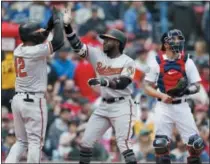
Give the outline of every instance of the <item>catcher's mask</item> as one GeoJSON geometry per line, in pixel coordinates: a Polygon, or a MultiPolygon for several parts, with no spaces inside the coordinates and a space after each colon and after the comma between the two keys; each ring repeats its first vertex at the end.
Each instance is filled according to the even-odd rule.
{"type": "Polygon", "coordinates": [[[49,32],[44,29],[40,27],[40,23],[33,21],[29,21],[31,22],[28,22],[24,24],[20,25],[19,29],[19,33],[20,37],[23,42],[33,42],[36,46],[36,44],[40,44],[44,42],[47,39],[49,32]]]}
{"type": "Polygon", "coordinates": [[[172,51],[176,53],[179,53],[183,51],[184,50],[184,46],[185,40],[184,36],[181,31],[177,29],[172,29],[174,30],[170,30],[169,32],[163,34],[163,36],[161,38],[162,46],[161,50],[165,51],[165,49],[164,44],[167,43],[170,45],[172,51]]]}

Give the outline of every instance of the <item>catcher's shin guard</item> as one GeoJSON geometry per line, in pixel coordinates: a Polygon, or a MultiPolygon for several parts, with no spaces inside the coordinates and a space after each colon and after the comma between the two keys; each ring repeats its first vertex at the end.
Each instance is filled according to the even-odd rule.
{"type": "Polygon", "coordinates": [[[190,155],[187,159],[188,164],[201,164],[200,155],[202,152],[204,148],[204,144],[203,140],[199,135],[195,134],[196,135],[192,135],[189,139],[187,146],[187,149],[190,155]]]}
{"type": "Polygon", "coordinates": [[[163,135],[157,135],[156,134],[155,139],[153,143],[153,146],[155,150],[156,158],[156,164],[171,164],[171,161],[169,153],[170,153],[169,146],[169,138],[167,136],[163,135]]]}

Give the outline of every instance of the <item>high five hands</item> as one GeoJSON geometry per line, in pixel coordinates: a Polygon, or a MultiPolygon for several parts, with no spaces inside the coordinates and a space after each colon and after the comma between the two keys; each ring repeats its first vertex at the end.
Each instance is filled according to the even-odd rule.
{"type": "Polygon", "coordinates": [[[67,25],[71,23],[72,21],[72,15],[71,11],[72,7],[73,6],[69,5],[64,9],[63,18],[64,24],[67,25]]]}

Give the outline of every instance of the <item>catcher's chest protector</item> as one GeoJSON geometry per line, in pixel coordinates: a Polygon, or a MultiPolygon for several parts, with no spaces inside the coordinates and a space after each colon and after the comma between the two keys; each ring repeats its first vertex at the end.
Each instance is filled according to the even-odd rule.
{"type": "Polygon", "coordinates": [[[186,77],[185,67],[185,63],[188,55],[186,55],[183,53],[180,58],[174,61],[171,61],[164,59],[162,54],[158,56],[156,56],[156,59],[159,65],[160,69],[160,71],[157,83],[158,87],[159,88],[161,92],[165,93],[170,89],[175,87],[179,79],[183,77],[186,77]]]}

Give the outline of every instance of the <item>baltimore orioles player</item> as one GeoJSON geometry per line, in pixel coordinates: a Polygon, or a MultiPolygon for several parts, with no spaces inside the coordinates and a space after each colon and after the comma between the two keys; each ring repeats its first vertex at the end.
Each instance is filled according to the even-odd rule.
{"type": "Polygon", "coordinates": [[[193,61],[189,57],[189,55],[183,53],[184,47],[185,38],[180,30],[174,29],[164,34],[161,39],[162,45],[162,49],[164,52],[162,55],[156,56],[156,61],[154,61],[149,64],[150,70],[145,77],[145,92],[150,96],[156,97],[158,101],[155,108],[155,115],[156,135],[153,144],[155,150],[156,156],[156,164],[170,164],[169,147],[170,140],[172,133],[172,128],[174,124],[178,130],[187,146],[188,151],[190,155],[187,159],[188,164],[202,164],[199,157],[204,147],[203,141],[199,135],[197,128],[192,115],[190,107],[186,101],[187,95],[193,94],[199,92],[199,83],[201,79],[199,75],[198,71],[193,61]],[[157,83],[158,91],[152,87],[157,83]]]}
{"type": "Polygon", "coordinates": [[[71,9],[66,9],[64,13],[64,25],[68,40],[74,50],[80,57],[87,58],[91,63],[94,67],[97,75],[97,78],[90,79],[87,83],[91,86],[95,86],[97,85],[101,86],[101,95],[103,98],[100,108],[94,111],[88,122],[81,145],[80,158],[80,164],[86,164],[90,163],[91,158],[92,154],[92,149],[96,141],[101,138],[107,129],[112,126],[115,131],[117,142],[119,148],[124,157],[127,164],[137,164],[136,159],[133,152],[131,144],[129,140],[132,134],[132,120],[136,112],[134,108],[134,103],[131,98],[131,93],[130,84],[131,84],[135,69],[135,62],[129,57],[122,53],[126,43],[126,36],[120,31],[116,30],[112,30],[107,34],[99,35],[104,41],[103,48],[103,52],[99,49],[83,44],[73,30],[70,24],[71,22],[71,9]]]}
{"type": "Polygon", "coordinates": [[[47,113],[46,100],[44,94],[46,90],[47,84],[47,62],[46,60],[47,56],[51,54],[63,46],[64,42],[63,29],[62,24],[59,17],[58,12],[54,9],[51,17],[48,23],[48,28],[45,30],[40,28],[39,23],[35,22],[29,22],[19,26],[19,32],[21,39],[23,43],[18,46],[14,51],[15,64],[16,70],[16,94],[13,98],[11,106],[14,117],[14,123],[16,138],[17,138],[16,142],[12,147],[6,159],[5,163],[19,163],[20,158],[23,152],[28,149],[27,162],[30,163],[40,163],[41,153],[42,148],[45,135],[46,126],[47,122],[47,113]],[[48,42],[46,40],[51,29],[54,28],[54,35],[52,41],[48,42]]]}

